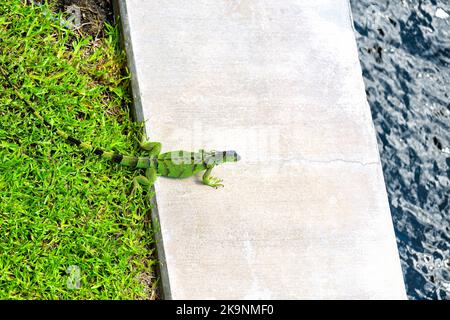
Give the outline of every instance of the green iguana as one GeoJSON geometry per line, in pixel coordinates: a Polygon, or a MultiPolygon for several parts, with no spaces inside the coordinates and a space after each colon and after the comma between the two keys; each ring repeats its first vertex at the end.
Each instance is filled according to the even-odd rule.
{"type": "Polygon", "coordinates": [[[26,104],[29,113],[33,114],[48,127],[71,144],[76,145],[85,150],[91,151],[95,154],[105,159],[133,169],[145,169],[145,176],[138,176],[133,179],[133,186],[132,195],[140,185],[149,189],[152,187],[158,176],[162,176],[174,178],[185,178],[196,174],[205,170],[202,180],[204,184],[216,188],[223,186],[221,179],[211,176],[212,169],[217,165],[227,162],[236,162],[240,160],[240,156],[234,151],[208,151],[200,150],[196,152],[176,151],[161,153],[161,143],[157,142],[144,141],[140,144],[142,149],[148,151],[148,156],[144,157],[139,157],[129,156],[114,152],[106,151],[94,147],[89,143],[80,141],[58,128],[54,128],[41,114],[34,109],[31,102],[19,92],[18,88],[10,81],[7,74],[0,65],[0,71],[13,90],[15,95],[26,104]]]}

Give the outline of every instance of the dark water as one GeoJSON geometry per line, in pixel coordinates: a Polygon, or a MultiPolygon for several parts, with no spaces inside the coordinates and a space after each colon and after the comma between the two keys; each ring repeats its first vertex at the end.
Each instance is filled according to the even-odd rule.
{"type": "Polygon", "coordinates": [[[357,40],[367,95],[373,116],[397,239],[408,296],[412,299],[450,299],[450,97],[450,18],[444,14],[450,14],[450,0],[433,1],[407,0],[351,0],[357,40]]]}

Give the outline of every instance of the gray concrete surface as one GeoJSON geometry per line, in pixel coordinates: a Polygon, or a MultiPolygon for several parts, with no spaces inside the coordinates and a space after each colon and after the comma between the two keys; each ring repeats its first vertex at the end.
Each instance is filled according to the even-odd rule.
{"type": "Polygon", "coordinates": [[[366,100],[348,0],[197,0],[119,1],[133,83],[136,110],[139,120],[146,120],[146,131],[151,140],[162,141],[164,150],[235,149],[242,155],[242,162],[217,167],[214,174],[224,179],[225,188],[215,190],[200,183],[200,177],[177,180],[160,178],[156,185],[158,210],[156,214],[161,227],[159,247],[165,296],[174,299],[405,299],[405,290],[370,111],[366,100]]]}

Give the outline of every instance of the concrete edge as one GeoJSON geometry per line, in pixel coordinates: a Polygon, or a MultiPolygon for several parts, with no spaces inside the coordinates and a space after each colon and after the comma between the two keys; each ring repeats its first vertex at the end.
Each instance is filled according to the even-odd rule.
{"type": "MultiPolygon", "coordinates": [[[[115,22],[120,24],[120,39],[122,46],[126,53],[127,59],[127,64],[129,71],[131,75],[131,91],[133,99],[133,116],[135,121],[140,122],[144,122],[145,120],[142,111],[141,90],[140,92],[139,83],[134,60],[134,53],[132,43],[129,39],[130,39],[130,30],[128,22],[128,15],[126,5],[123,0],[113,0],[113,9],[115,18],[115,22]]],[[[144,133],[146,133],[145,130],[145,125],[144,128],[144,133]]]]}
{"type": "Polygon", "coordinates": [[[355,32],[354,21],[352,11],[350,0],[346,0],[349,12],[349,20],[351,28],[354,34],[355,32]]]}
{"type": "MultiPolygon", "coordinates": [[[[387,204],[391,219],[391,226],[394,233],[394,243],[397,249],[397,259],[398,263],[403,279],[403,286],[405,294],[405,299],[408,300],[408,295],[407,295],[405,275],[402,265],[398,244],[396,232],[391,209],[390,210],[390,205],[386,182],[385,180],[383,167],[382,165],[380,148],[378,144],[377,132],[375,126],[373,119],[372,114],[370,123],[376,140],[377,160],[380,165],[382,174],[381,176],[384,187],[383,191],[384,195],[387,200],[387,204]]],[[[359,52],[358,43],[356,37],[356,31],[353,17],[351,4],[350,0],[347,0],[347,4],[349,9],[349,14],[350,24],[355,38],[356,52],[359,61],[358,66],[361,76],[361,80],[364,85],[365,90],[365,86],[361,63],[359,60],[359,52]]],[[[371,112],[371,107],[369,103],[367,97],[365,101],[367,109],[371,112]]]]}
{"type": "MultiPolygon", "coordinates": [[[[130,29],[128,22],[128,16],[126,4],[124,0],[114,0],[112,1],[115,18],[118,17],[115,22],[120,24],[120,39],[127,58],[127,64],[131,77],[131,91],[133,99],[132,105],[132,109],[134,120],[138,122],[145,122],[143,114],[143,108],[141,98],[141,94],[135,62],[134,53],[132,43],[129,39],[131,38],[130,29]]],[[[166,261],[162,235],[159,226],[159,215],[156,196],[156,193],[151,201],[153,208],[151,211],[151,218],[152,228],[155,234],[156,246],[156,251],[159,263],[157,270],[161,278],[161,282],[160,286],[163,299],[172,299],[167,266],[166,265],[166,261]]],[[[143,127],[144,134],[148,137],[145,126],[143,127]]],[[[155,192],[154,187],[153,187],[151,192],[155,192]]]]}

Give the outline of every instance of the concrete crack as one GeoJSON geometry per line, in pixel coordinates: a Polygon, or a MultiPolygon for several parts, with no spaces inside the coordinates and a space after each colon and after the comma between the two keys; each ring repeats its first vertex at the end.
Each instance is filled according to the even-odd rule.
{"type": "Polygon", "coordinates": [[[340,158],[325,160],[310,159],[302,157],[297,157],[299,158],[294,158],[286,160],[285,161],[289,163],[289,162],[293,162],[302,161],[314,163],[327,163],[340,162],[352,164],[357,164],[362,166],[375,165],[379,163],[378,161],[362,162],[364,161],[354,160],[349,160],[340,158]]]}

